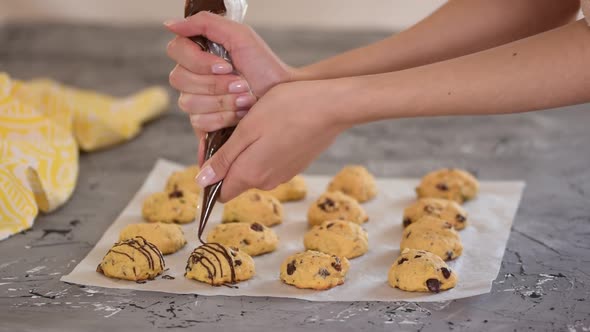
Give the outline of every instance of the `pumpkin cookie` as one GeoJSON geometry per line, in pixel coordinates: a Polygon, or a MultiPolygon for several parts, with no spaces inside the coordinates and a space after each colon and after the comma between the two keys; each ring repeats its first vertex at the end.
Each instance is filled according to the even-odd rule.
{"type": "Polygon", "coordinates": [[[167,181],[166,188],[166,192],[172,192],[178,190],[185,191],[189,191],[195,194],[195,195],[199,195],[201,189],[198,185],[195,179],[200,170],[199,165],[193,165],[182,170],[174,172],[170,175],[167,181]]]}
{"type": "Polygon", "coordinates": [[[406,248],[424,250],[428,251],[438,256],[444,260],[451,260],[457,258],[462,254],[463,247],[458,232],[452,228],[450,223],[436,217],[426,216],[416,222],[405,228],[402,234],[402,239],[400,245],[400,250],[406,248]]]}
{"type": "Polygon", "coordinates": [[[332,180],[328,186],[327,191],[340,191],[352,197],[361,203],[369,200],[375,197],[377,193],[377,187],[373,175],[369,173],[365,167],[361,166],[351,165],[343,168],[332,180]]]}
{"type": "Polygon", "coordinates": [[[306,249],[319,251],[325,253],[347,258],[349,259],[360,256],[367,252],[368,248],[368,233],[359,225],[348,221],[340,220],[326,221],[320,225],[317,225],[307,232],[304,238],[304,245],[306,249]]]}
{"type": "Polygon", "coordinates": [[[281,223],[283,218],[283,209],[281,203],[274,197],[268,193],[257,190],[249,190],[230,201],[224,205],[222,220],[223,223],[239,222],[248,223],[259,223],[266,226],[273,226],[281,223]]]}
{"type": "Polygon", "coordinates": [[[163,271],[165,267],[165,263],[161,252],[156,246],[139,236],[134,238],[125,240],[115,243],[113,247],[108,251],[97,268],[97,272],[101,273],[108,277],[134,281],[139,281],[153,279],[163,271]]]}
{"type": "Polygon", "coordinates": [[[421,182],[416,191],[418,198],[440,198],[453,200],[461,204],[476,197],[479,190],[479,183],[475,177],[465,170],[447,168],[449,169],[442,169],[429,173],[423,177],[421,182]]]}
{"type": "Polygon", "coordinates": [[[197,212],[198,196],[190,191],[183,191],[179,189],[170,193],[164,192],[154,193],[145,200],[143,205],[142,214],[145,220],[149,222],[178,223],[184,224],[194,221],[197,212]]]}
{"type": "Polygon", "coordinates": [[[164,254],[171,254],[181,249],[187,243],[182,230],[178,225],[170,224],[156,223],[148,224],[144,223],[142,224],[132,224],[127,226],[120,232],[119,241],[122,241],[134,238],[140,236],[152,243],[164,254]]]}
{"type": "Polygon", "coordinates": [[[430,216],[442,219],[451,223],[455,229],[460,230],[466,227],[468,220],[468,214],[459,204],[451,200],[435,198],[422,198],[406,208],[404,211],[403,222],[403,226],[406,227],[415,222],[419,219],[425,216],[430,216]]]}
{"type": "Polygon", "coordinates": [[[252,278],[255,273],[255,267],[253,259],[248,254],[241,250],[216,243],[207,243],[195,249],[189,258],[187,263],[185,277],[215,286],[227,284],[234,284],[252,278]]]}
{"type": "Polygon", "coordinates": [[[226,246],[235,247],[252,256],[257,256],[274,251],[277,247],[279,240],[275,232],[271,229],[259,223],[230,223],[217,225],[207,236],[207,242],[219,243],[226,246]]]}
{"type": "Polygon", "coordinates": [[[304,179],[302,175],[297,175],[287,182],[282,184],[271,190],[266,192],[268,193],[276,198],[281,202],[297,201],[302,200],[306,197],[307,191],[307,187],[304,179]]]}
{"type": "Polygon", "coordinates": [[[280,278],[284,283],[300,288],[305,288],[319,290],[326,290],[344,283],[346,274],[349,268],[349,262],[347,258],[330,255],[316,251],[309,250],[304,252],[295,254],[286,258],[281,265],[280,278]]]}
{"type": "Polygon", "coordinates": [[[308,211],[308,221],[311,226],[318,225],[325,221],[334,220],[345,220],[353,222],[357,224],[361,224],[368,221],[368,217],[360,204],[353,198],[340,192],[328,192],[319,197],[310,207],[308,211]]]}
{"type": "Polygon", "coordinates": [[[457,280],[457,276],[440,257],[425,251],[405,248],[390,269],[388,275],[388,282],[391,287],[395,287],[405,291],[422,292],[431,292],[435,293],[455,287],[457,280]]]}

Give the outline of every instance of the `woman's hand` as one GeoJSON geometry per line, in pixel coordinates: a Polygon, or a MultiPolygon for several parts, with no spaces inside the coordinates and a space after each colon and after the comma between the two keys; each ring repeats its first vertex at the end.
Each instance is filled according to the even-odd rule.
{"type": "Polygon", "coordinates": [[[224,178],[220,200],[226,202],[249,188],[271,189],[305,169],[312,160],[330,145],[336,136],[350,126],[341,115],[352,89],[335,81],[303,81],[282,84],[270,90],[264,97],[259,100],[238,125],[228,142],[219,149],[205,164],[197,178],[199,185],[204,187],[224,178]]]}
{"type": "Polygon", "coordinates": [[[191,122],[198,135],[204,137],[201,133],[235,125],[246,113],[249,108],[272,87],[278,84],[291,81],[294,74],[293,69],[282,63],[258,35],[249,27],[207,12],[202,12],[186,19],[169,21],[165,23],[168,29],[178,35],[168,44],[167,53],[177,64],[170,74],[170,84],[181,92],[178,102],[181,109],[189,114],[191,122]],[[198,45],[191,41],[188,37],[202,35],[215,42],[222,44],[230,52],[235,69],[224,60],[207,52],[202,51],[198,45]],[[241,76],[236,75],[234,70],[238,71],[241,76]]]}

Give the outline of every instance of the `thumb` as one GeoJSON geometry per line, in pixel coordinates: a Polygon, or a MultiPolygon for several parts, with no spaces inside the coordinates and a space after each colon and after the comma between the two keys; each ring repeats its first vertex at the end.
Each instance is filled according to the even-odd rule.
{"type": "Polygon", "coordinates": [[[218,15],[207,12],[201,12],[184,19],[175,19],[164,22],[164,25],[172,32],[180,36],[189,37],[201,35],[212,41],[222,44],[228,51],[231,49],[230,40],[231,36],[240,30],[240,24],[218,15]]]}
{"type": "Polygon", "coordinates": [[[198,185],[204,188],[205,187],[218,182],[224,179],[232,164],[237,158],[251,143],[241,130],[236,129],[225,144],[206,161],[196,178],[198,185]]]}

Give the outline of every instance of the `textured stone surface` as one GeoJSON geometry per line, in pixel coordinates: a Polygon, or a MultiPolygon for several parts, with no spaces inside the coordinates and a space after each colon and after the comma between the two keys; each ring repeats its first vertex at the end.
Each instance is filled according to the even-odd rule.
{"type": "MultiPolygon", "coordinates": [[[[0,243],[0,331],[126,330],[131,331],[159,328],[212,330],[214,326],[225,330],[305,330],[314,329],[346,331],[403,330],[413,331],[482,330],[554,330],[587,331],[590,327],[590,121],[589,105],[561,109],[520,115],[418,119],[390,121],[361,126],[347,132],[309,168],[308,173],[332,174],[347,162],[364,163],[379,176],[419,176],[436,167],[447,166],[463,167],[477,172],[482,179],[524,179],[528,184],[510,237],[500,273],[490,294],[443,303],[315,303],[286,299],[193,296],[88,288],[62,283],[59,278],[70,271],[86,254],[136,191],[156,160],[161,157],[185,163],[193,162],[197,146],[185,116],[176,110],[147,126],[140,136],[128,143],[108,150],[81,155],[81,169],[78,186],[72,199],[55,213],[38,218],[34,228],[0,243]]],[[[11,26],[0,29],[0,68],[19,78],[47,75],[67,83],[123,95],[150,84],[167,84],[167,75],[173,64],[165,57],[164,48],[170,35],[157,27],[125,29],[70,26],[50,26],[22,27],[11,26]]],[[[384,37],[383,33],[340,33],[260,31],[274,49],[291,64],[299,65],[384,37]]]]}

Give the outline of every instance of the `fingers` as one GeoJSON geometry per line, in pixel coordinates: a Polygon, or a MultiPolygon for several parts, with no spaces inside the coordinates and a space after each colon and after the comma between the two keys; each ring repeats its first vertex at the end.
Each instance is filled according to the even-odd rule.
{"type": "Polygon", "coordinates": [[[220,112],[228,112],[249,109],[256,101],[255,97],[247,93],[238,95],[232,94],[215,96],[181,93],[178,102],[180,109],[189,114],[202,114],[220,112]]]}
{"type": "Polygon", "coordinates": [[[231,52],[232,46],[232,38],[241,34],[242,30],[247,31],[241,24],[232,21],[221,16],[206,12],[199,12],[197,14],[182,20],[174,20],[166,21],[164,24],[169,30],[178,35],[186,37],[202,35],[215,42],[223,45],[227,50],[231,52]]]}
{"type": "Polygon", "coordinates": [[[205,114],[199,114],[191,115],[190,118],[191,124],[193,127],[205,132],[210,132],[224,128],[236,126],[241,119],[246,115],[247,111],[238,111],[236,112],[220,112],[205,114]]]}
{"type": "Polygon", "coordinates": [[[202,75],[191,72],[181,65],[177,65],[170,73],[169,78],[170,85],[179,91],[193,94],[216,95],[231,93],[239,93],[248,92],[249,88],[247,82],[237,75],[202,75]]]}
{"type": "Polygon", "coordinates": [[[226,143],[208,160],[204,164],[196,179],[198,184],[203,188],[219,181],[225,177],[233,162],[255,139],[252,134],[252,132],[243,131],[237,128],[226,143]]]}
{"type": "Polygon", "coordinates": [[[194,42],[187,38],[177,36],[167,45],[167,52],[168,56],[183,67],[194,73],[203,75],[220,74],[229,74],[233,72],[233,67],[223,59],[212,54],[204,51],[194,42]]]}
{"type": "Polygon", "coordinates": [[[199,140],[198,151],[198,159],[197,157],[199,167],[202,167],[204,163],[205,150],[206,142],[206,134],[202,132],[198,135],[199,140]]]}

